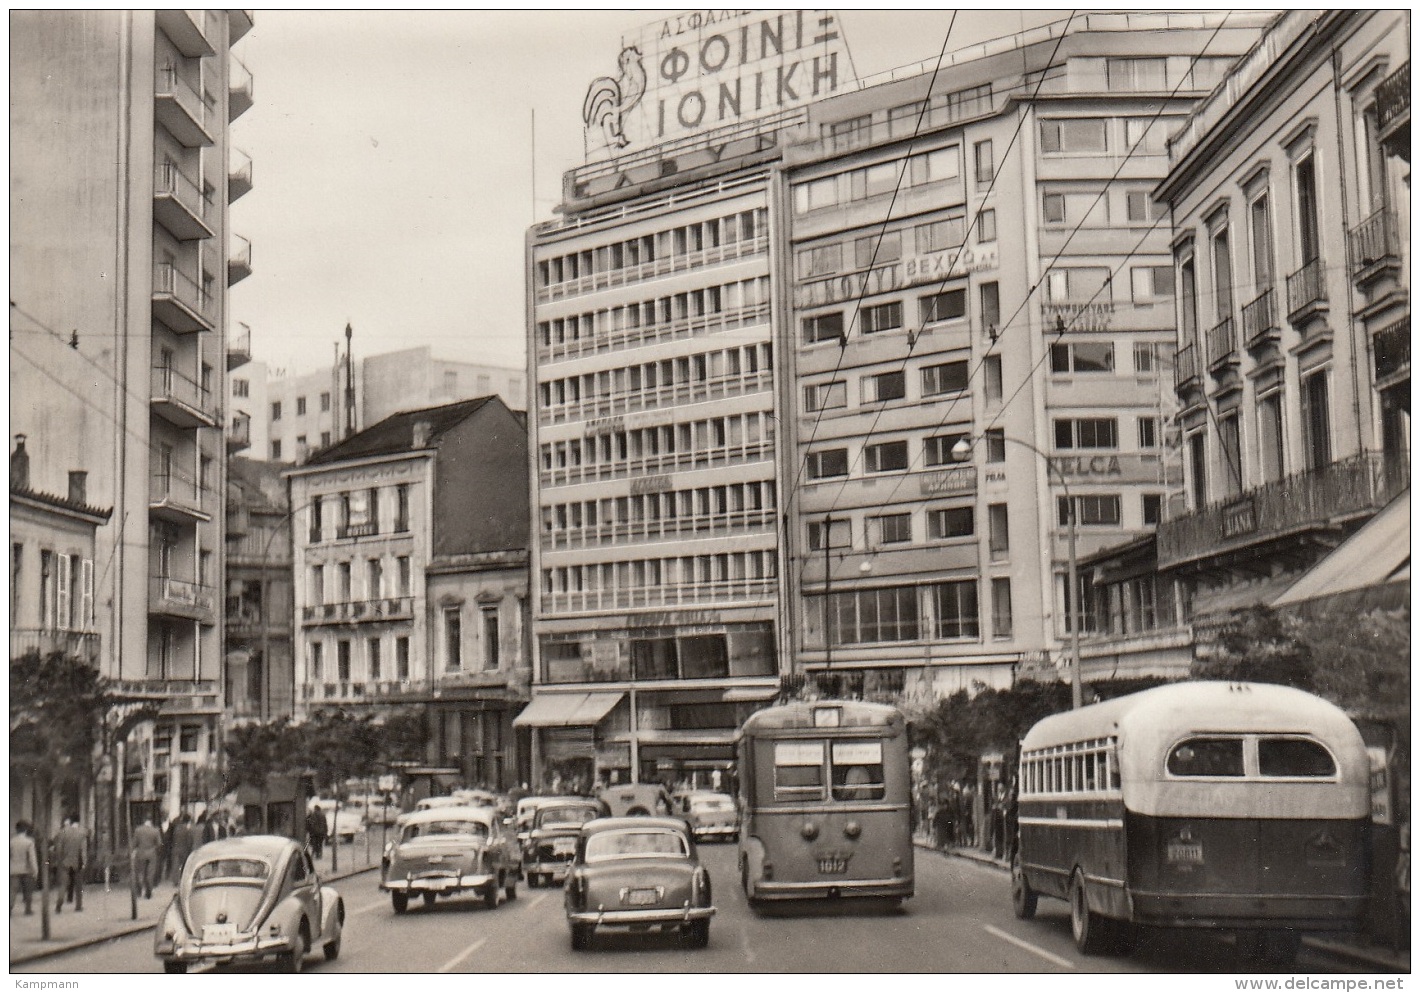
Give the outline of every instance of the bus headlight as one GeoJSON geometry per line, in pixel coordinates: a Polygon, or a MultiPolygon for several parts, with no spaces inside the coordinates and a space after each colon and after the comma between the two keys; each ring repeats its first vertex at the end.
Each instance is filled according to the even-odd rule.
{"type": "Polygon", "coordinates": [[[812,841],[818,837],[819,829],[817,825],[811,821],[806,821],[802,826],[800,831],[801,835],[805,840],[812,841]]]}
{"type": "Polygon", "coordinates": [[[861,827],[858,822],[851,820],[845,824],[843,831],[846,837],[853,839],[857,839],[861,834],[861,827]]]}

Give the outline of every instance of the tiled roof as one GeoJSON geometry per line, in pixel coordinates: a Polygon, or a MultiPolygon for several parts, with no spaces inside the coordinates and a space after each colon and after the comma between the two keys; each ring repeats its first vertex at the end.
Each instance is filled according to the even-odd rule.
{"type": "Polygon", "coordinates": [[[59,510],[67,511],[101,519],[107,521],[112,513],[112,508],[104,509],[45,492],[11,485],[11,497],[18,497],[44,504],[59,510]]]}
{"type": "Polygon", "coordinates": [[[413,441],[415,424],[427,421],[429,428],[427,447],[432,447],[441,435],[466,419],[491,401],[497,400],[497,396],[486,396],[439,406],[398,412],[344,440],[312,455],[305,465],[323,465],[376,456],[402,453],[416,450],[413,441]]]}

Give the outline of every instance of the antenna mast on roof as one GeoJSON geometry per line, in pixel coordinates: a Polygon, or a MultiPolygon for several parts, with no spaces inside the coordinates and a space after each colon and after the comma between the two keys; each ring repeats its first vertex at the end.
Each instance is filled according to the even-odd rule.
{"type": "Polygon", "coordinates": [[[355,392],[353,376],[353,363],[351,347],[353,331],[349,322],[345,327],[346,353],[345,359],[346,371],[345,413],[346,412],[344,437],[348,437],[355,432],[355,392]]]}

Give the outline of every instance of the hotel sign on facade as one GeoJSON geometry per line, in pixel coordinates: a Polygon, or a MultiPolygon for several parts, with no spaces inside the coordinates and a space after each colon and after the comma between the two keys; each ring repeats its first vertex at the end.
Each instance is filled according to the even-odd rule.
{"type": "Polygon", "coordinates": [[[834,12],[802,10],[783,11],[707,10],[685,12],[658,20],[625,37],[614,75],[594,80],[585,95],[583,114],[588,162],[600,160],[783,112],[841,92],[857,81],[838,19],[834,12]]]}
{"type": "Polygon", "coordinates": [[[995,246],[965,247],[909,258],[876,268],[864,273],[852,273],[799,284],[795,287],[796,307],[802,309],[831,305],[868,295],[891,292],[924,283],[938,283],[945,279],[962,277],[969,273],[995,269],[999,263],[995,246]]]}

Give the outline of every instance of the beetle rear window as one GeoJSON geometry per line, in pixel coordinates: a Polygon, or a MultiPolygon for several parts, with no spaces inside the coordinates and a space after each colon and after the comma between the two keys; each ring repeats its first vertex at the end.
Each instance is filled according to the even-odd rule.
{"type": "Polygon", "coordinates": [[[261,860],[232,858],[209,861],[196,869],[193,876],[194,883],[199,883],[217,880],[265,880],[269,873],[269,866],[261,860]]]}
{"type": "Polygon", "coordinates": [[[583,807],[566,807],[564,808],[550,808],[539,812],[537,824],[541,827],[548,827],[556,825],[580,825],[597,818],[597,811],[583,807]]]}
{"type": "Polygon", "coordinates": [[[478,838],[487,838],[489,834],[488,826],[482,822],[465,820],[442,820],[406,826],[402,838],[405,842],[421,837],[442,836],[458,836],[478,838]]]}
{"type": "Polygon", "coordinates": [[[1320,743],[1310,739],[1287,737],[1260,737],[1258,741],[1259,773],[1264,776],[1321,778],[1335,776],[1336,766],[1331,755],[1320,743]]]}
{"type": "Polygon", "coordinates": [[[1171,775],[1194,777],[1240,777],[1244,775],[1243,738],[1224,738],[1196,737],[1185,740],[1174,747],[1167,758],[1167,770],[1171,775]]]}

